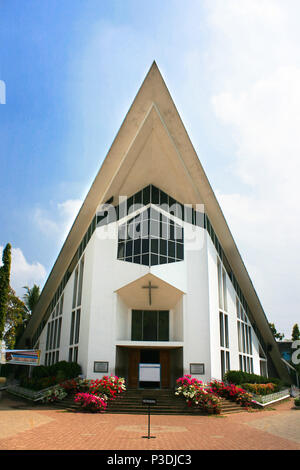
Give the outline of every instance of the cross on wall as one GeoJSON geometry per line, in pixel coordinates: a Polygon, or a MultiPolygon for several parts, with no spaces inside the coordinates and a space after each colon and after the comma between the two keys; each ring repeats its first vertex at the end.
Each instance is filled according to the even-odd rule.
{"type": "Polygon", "coordinates": [[[153,286],[151,283],[151,281],[149,281],[147,286],[142,286],[143,289],[149,289],[149,305],[151,305],[152,301],[152,297],[151,293],[152,289],[155,289],[159,287],[157,286],[153,286]]]}

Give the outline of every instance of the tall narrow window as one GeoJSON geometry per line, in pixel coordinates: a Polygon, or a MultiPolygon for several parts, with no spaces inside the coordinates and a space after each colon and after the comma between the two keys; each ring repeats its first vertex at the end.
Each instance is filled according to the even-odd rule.
{"type": "Polygon", "coordinates": [[[229,348],[229,339],[228,322],[228,315],[224,315],[225,319],[225,347],[228,348],[229,348]]]}
{"type": "Polygon", "coordinates": [[[82,297],[82,293],[83,275],[84,263],[84,259],[82,259],[80,265],[79,283],[78,292],[77,306],[80,306],[81,304],[82,297]]]}
{"type": "Polygon", "coordinates": [[[226,273],[224,269],[222,269],[222,279],[223,297],[223,308],[226,312],[227,310],[227,296],[226,279],[226,273]]]}
{"type": "Polygon", "coordinates": [[[220,336],[221,358],[221,379],[223,379],[224,374],[228,371],[230,370],[230,362],[229,339],[229,331],[228,318],[228,314],[225,313],[220,311],[219,314],[219,322],[220,336]]]}
{"type": "Polygon", "coordinates": [[[82,306],[83,281],[84,271],[84,258],[83,256],[75,271],[73,293],[73,300],[71,316],[70,331],[70,337],[69,360],[71,362],[78,362],[78,347],[80,335],[80,322],[82,306]]]}
{"type": "Polygon", "coordinates": [[[252,343],[252,334],[251,327],[248,320],[246,313],[242,305],[236,296],[237,324],[238,341],[239,353],[240,353],[239,358],[240,370],[251,373],[253,373],[252,343]]]}
{"type": "Polygon", "coordinates": [[[225,354],[224,350],[221,350],[221,380],[223,380],[226,370],[225,365],[225,354]]]}
{"type": "Polygon", "coordinates": [[[77,344],[79,342],[79,338],[80,322],[80,309],[78,309],[76,313],[76,321],[75,334],[75,338],[74,342],[77,344]]]}
{"type": "Polygon", "coordinates": [[[46,350],[45,361],[45,365],[51,365],[59,360],[59,352],[61,335],[61,331],[63,310],[63,303],[64,295],[62,294],[55,305],[51,314],[48,321],[47,328],[46,350]]]}
{"type": "Polygon", "coordinates": [[[223,322],[224,315],[221,311],[219,314],[220,333],[220,344],[223,348],[224,346],[224,320],[223,322]]]}
{"type": "Polygon", "coordinates": [[[77,291],[78,279],[78,267],[75,271],[74,279],[73,296],[73,301],[72,308],[75,308],[76,306],[77,291]]]}
{"type": "Polygon", "coordinates": [[[217,262],[218,283],[219,308],[222,310],[227,311],[227,295],[226,276],[226,272],[221,263],[220,259],[218,257],[217,262]]]}
{"type": "Polygon", "coordinates": [[[70,345],[72,345],[74,341],[74,337],[75,321],[75,309],[72,313],[71,321],[70,336],[70,345]]]}
{"type": "Polygon", "coordinates": [[[221,264],[218,258],[218,286],[219,304],[219,308],[222,309],[223,309],[223,295],[222,278],[222,271],[221,264]]]}

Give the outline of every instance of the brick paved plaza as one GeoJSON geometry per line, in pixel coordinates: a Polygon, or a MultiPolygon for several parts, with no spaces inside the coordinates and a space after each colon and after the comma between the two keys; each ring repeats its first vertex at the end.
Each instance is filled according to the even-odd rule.
{"type": "Polygon", "coordinates": [[[151,432],[157,439],[142,439],[141,436],[147,434],[147,415],[124,415],[76,413],[54,409],[49,406],[33,406],[4,394],[0,403],[0,450],[141,450],[186,450],[215,449],[250,450],[255,449],[270,450],[274,449],[289,450],[300,450],[300,411],[293,409],[293,400],[288,400],[275,406],[270,410],[245,412],[224,416],[167,416],[157,415],[151,417],[151,432]]]}
{"type": "Polygon", "coordinates": [[[282,449],[287,450],[300,449],[300,412],[293,409],[293,401],[289,400],[275,406],[271,410],[244,412],[226,416],[163,416],[159,415],[151,417],[151,432],[157,439],[142,439],[141,436],[147,434],[147,415],[121,415],[76,413],[54,409],[49,406],[31,406],[24,402],[5,395],[0,402],[0,450],[128,450],[137,449],[154,450],[243,449],[282,449]]]}

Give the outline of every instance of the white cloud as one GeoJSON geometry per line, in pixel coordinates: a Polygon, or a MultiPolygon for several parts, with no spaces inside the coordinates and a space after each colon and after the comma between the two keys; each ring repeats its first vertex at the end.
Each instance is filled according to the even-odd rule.
{"type": "Polygon", "coordinates": [[[65,239],[75,219],[82,204],[82,201],[78,199],[71,199],[55,205],[50,204],[50,208],[46,210],[47,209],[36,208],[34,214],[34,219],[38,227],[44,235],[50,238],[56,238],[57,242],[60,243],[65,239]]]}
{"type": "MultiPolygon", "coordinates": [[[[57,243],[61,243],[67,235],[82,204],[82,200],[68,200],[57,204],[55,217],[51,211],[37,208],[34,213],[34,219],[38,227],[45,236],[56,239],[57,243]]],[[[11,286],[16,292],[18,296],[23,297],[25,292],[23,288],[25,286],[32,287],[35,283],[42,288],[46,278],[46,270],[44,266],[37,261],[30,263],[25,257],[22,250],[19,248],[12,247],[11,280],[11,286]]],[[[0,266],[2,263],[2,258],[3,246],[0,246],[0,266]]]]}
{"type": "Polygon", "coordinates": [[[211,102],[215,115],[230,135],[235,149],[235,169],[237,178],[241,183],[239,192],[228,190],[225,185],[217,193],[221,206],[236,239],[268,317],[282,331],[289,337],[293,323],[299,322],[299,264],[298,235],[300,231],[300,213],[299,209],[300,191],[298,180],[300,169],[300,141],[299,137],[300,119],[300,53],[299,49],[300,33],[295,19],[300,13],[300,4],[294,1],[261,0],[227,1],[217,0],[208,4],[209,20],[214,39],[211,43],[211,72],[214,77],[211,102]]]}
{"type": "MultiPolygon", "coordinates": [[[[18,296],[23,297],[25,292],[23,288],[25,286],[31,287],[36,284],[42,287],[46,278],[46,271],[44,267],[41,263],[37,262],[30,263],[26,259],[21,249],[12,247],[11,276],[10,283],[12,287],[16,292],[18,296]]],[[[3,246],[0,246],[0,251],[1,263],[2,265],[2,258],[3,246]]]]}
{"type": "Polygon", "coordinates": [[[230,92],[223,92],[213,97],[213,104],[216,114],[225,124],[229,124],[233,130],[237,151],[237,162],[239,174],[246,183],[264,187],[264,191],[270,191],[274,193],[274,180],[276,192],[280,191],[281,196],[295,192],[295,187],[298,194],[297,180],[300,167],[299,155],[300,151],[299,129],[300,123],[300,67],[291,66],[279,68],[274,74],[255,82],[242,93],[230,92]]]}

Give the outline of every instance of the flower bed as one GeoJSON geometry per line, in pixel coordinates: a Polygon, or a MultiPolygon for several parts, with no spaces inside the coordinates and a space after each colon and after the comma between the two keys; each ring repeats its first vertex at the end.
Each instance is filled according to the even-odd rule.
{"type": "Polygon", "coordinates": [[[276,378],[267,378],[267,377],[241,371],[230,370],[224,375],[224,379],[226,383],[232,383],[239,386],[243,386],[244,383],[251,384],[261,384],[272,383],[275,388],[275,392],[279,391],[280,389],[284,387],[284,383],[280,379],[276,378]]]}
{"type": "Polygon", "coordinates": [[[107,404],[106,400],[102,397],[93,394],[87,393],[77,393],[74,399],[75,403],[77,403],[83,409],[90,412],[104,412],[107,406],[107,404]]]}
{"type": "Polygon", "coordinates": [[[263,406],[273,402],[281,400],[289,397],[290,395],[288,388],[283,390],[271,394],[265,395],[259,395],[253,394],[252,396],[252,400],[256,403],[263,406]]]}
{"type": "Polygon", "coordinates": [[[263,396],[272,394],[278,391],[278,387],[275,384],[271,383],[261,384],[257,384],[243,383],[243,388],[253,394],[263,396]]]}
{"type": "Polygon", "coordinates": [[[116,399],[117,395],[122,393],[126,390],[125,383],[125,379],[115,376],[103,376],[101,379],[77,382],[79,381],[70,381],[66,385],[68,389],[77,392],[73,401],[86,411],[96,412],[99,411],[105,411],[107,406],[107,401],[116,399]]]}
{"type": "Polygon", "coordinates": [[[125,379],[115,376],[105,376],[101,379],[93,380],[82,379],[79,377],[61,382],[61,383],[53,385],[52,381],[52,386],[42,390],[35,391],[29,388],[23,388],[18,386],[8,387],[8,391],[16,395],[36,401],[41,400],[48,403],[54,403],[64,399],[68,395],[75,396],[74,401],[83,409],[87,411],[105,411],[108,400],[114,400],[118,395],[126,390],[125,383],[125,379]]]}
{"type": "Polygon", "coordinates": [[[125,379],[117,376],[103,376],[102,379],[90,380],[88,390],[91,394],[99,396],[104,395],[110,400],[115,399],[117,395],[125,391],[126,390],[125,383],[125,379]]]}
{"type": "Polygon", "coordinates": [[[189,406],[199,408],[203,411],[210,414],[220,414],[221,410],[221,401],[215,394],[208,390],[206,388],[202,381],[197,380],[190,375],[186,375],[176,380],[177,386],[175,391],[175,395],[183,397],[186,401],[189,406]]]}
{"type": "Polygon", "coordinates": [[[244,407],[248,407],[252,405],[252,395],[244,389],[233,384],[226,384],[220,381],[215,380],[209,383],[211,388],[211,392],[217,395],[217,396],[225,398],[236,402],[244,407]]]}

